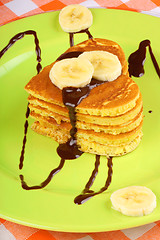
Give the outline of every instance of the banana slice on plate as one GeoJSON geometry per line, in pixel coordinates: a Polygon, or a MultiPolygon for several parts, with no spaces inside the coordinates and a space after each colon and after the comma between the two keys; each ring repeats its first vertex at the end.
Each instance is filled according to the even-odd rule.
{"type": "Polygon", "coordinates": [[[93,17],[91,11],[87,8],[81,5],[77,4],[73,4],[65,7],[60,11],[59,17],[59,21],[60,25],[63,30],[63,31],[72,33],[74,32],[78,32],[82,30],[84,30],[88,28],[92,25],[93,19],[93,17]]]}
{"type": "Polygon", "coordinates": [[[114,209],[120,212],[125,215],[132,216],[141,216],[150,214],[156,207],[156,197],[154,193],[148,188],[143,186],[131,186],[121,189],[118,190],[112,193],[111,198],[110,198],[114,209]]]}
{"type": "Polygon", "coordinates": [[[94,68],[93,78],[103,81],[112,81],[116,79],[117,79],[117,77],[121,75],[122,67],[120,62],[117,56],[113,54],[106,51],[88,51],[90,52],[85,52],[80,55],[79,58],[83,58],[83,59],[87,58],[92,64],[94,68]]]}
{"type": "Polygon", "coordinates": [[[71,58],[70,59],[66,59],[56,62],[53,66],[50,71],[49,76],[53,84],[57,86],[58,88],[62,89],[65,87],[83,87],[90,83],[90,81],[91,81],[94,69],[91,63],[87,59],[71,58]]]}

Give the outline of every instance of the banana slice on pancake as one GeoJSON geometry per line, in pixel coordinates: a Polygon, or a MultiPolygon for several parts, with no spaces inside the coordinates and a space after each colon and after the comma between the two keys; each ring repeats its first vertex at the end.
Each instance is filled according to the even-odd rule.
{"type": "Polygon", "coordinates": [[[80,55],[79,58],[82,59],[88,59],[92,64],[94,68],[93,78],[103,81],[113,81],[118,78],[117,77],[121,75],[122,67],[120,62],[117,56],[109,52],[105,51],[88,51],[90,52],[85,52],[80,55]]]}
{"type": "Polygon", "coordinates": [[[155,208],[156,206],[156,197],[154,193],[148,188],[143,186],[131,186],[121,189],[118,190],[113,193],[110,198],[114,209],[120,212],[125,215],[132,216],[141,216],[150,214],[155,208]]]}
{"type": "Polygon", "coordinates": [[[74,32],[78,32],[82,30],[84,30],[88,28],[92,25],[93,19],[93,18],[92,14],[90,10],[84,6],[77,4],[73,4],[65,7],[60,11],[59,17],[59,21],[60,25],[63,30],[63,31],[72,33],[74,32]]]}
{"type": "Polygon", "coordinates": [[[58,88],[62,89],[65,87],[83,87],[90,83],[90,81],[91,81],[94,69],[92,64],[91,64],[89,60],[85,59],[73,58],[69,58],[71,59],[66,59],[56,62],[53,66],[50,71],[49,76],[53,84],[57,86],[58,88]]]}

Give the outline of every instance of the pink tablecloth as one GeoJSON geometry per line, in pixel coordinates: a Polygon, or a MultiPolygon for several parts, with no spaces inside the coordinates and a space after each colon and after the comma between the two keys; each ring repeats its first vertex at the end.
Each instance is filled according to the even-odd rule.
{"type": "MultiPolygon", "coordinates": [[[[55,10],[58,10],[69,4],[76,3],[81,4],[88,7],[96,8],[100,7],[107,8],[116,8],[120,9],[140,12],[160,17],[160,0],[99,0],[88,0],[84,1],[80,0],[53,0],[55,1],[49,0],[0,0],[0,26],[7,23],[24,17],[43,12],[55,10]]],[[[2,219],[0,219],[0,240],[65,240],[105,240],[114,240],[112,239],[121,240],[151,240],[160,240],[160,221],[146,225],[130,229],[115,231],[95,233],[72,233],[56,232],[37,229],[19,225],[2,219]]]]}

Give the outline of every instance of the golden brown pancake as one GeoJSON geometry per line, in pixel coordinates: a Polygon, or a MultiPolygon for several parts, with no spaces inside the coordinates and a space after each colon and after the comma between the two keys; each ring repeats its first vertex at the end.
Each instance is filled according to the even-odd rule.
{"type": "MultiPolygon", "coordinates": [[[[135,107],[123,114],[116,116],[98,116],[94,115],[84,114],[77,112],[77,119],[78,121],[82,121],[87,123],[91,123],[105,126],[110,125],[116,125],[125,124],[130,121],[134,119],[135,115],[136,117],[142,109],[142,98],[141,93],[138,99],[137,99],[135,107]]],[[[49,103],[34,97],[30,95],[28,99],[28,100],[30,104],[30,108],[31,110],[36,108],[38,112],[39,111],[43,112],[44,114],[48,112],[52,118],[53,117],[59,124],[62,121],[68,121],[69,123],[68,109],[64,106],[62,107],[55,104],[49,103]]]]}
{"type": "MultiPolygon", "coordinates": [[[[105,134],[101,137],[103,138],[95,136],[95,133],[86,131],[86,135],[83,131],[79,131],[77,134],[77,142],[79,146],[79,147],[82,151],[96,154],[100,155],[113,156],[118,156],[123,155],[132,151],[138,146],[141,140],[142,136],[143,135],[141,129],[142,125],[142,121],[139,127],[125,135],[121,134],[117,135],[112,135],[107,134],[107,139],[105,134]],[[113,136],[116,138],[112,139],[113,136]]],[[[65,124],[66,123],[60,125],[56,124],[52,124],[52,127],[47,126],[46,122],[41,121],[41,122],[37,121],[32,125],[32,129],[38,133],[52,138],[55,140],[59,143],[63,143],[67,141],[69,137],[69,130],[65,124]]]]}
{"type": "MultiPolygon", "coordinates": [[[[140,93],[138,86],[133,80],[125,75],[122,75],[112,82],[107,82],[91,90],[89,96],[82,101],[76,108],[77,112],[93,115],[108,116],[113,116],[120,115],[130,110],[136,105],[136,101],[139,97],[140,93]]],[[[61,90],[54,85],[51,81],[49,77],[49,72],[51,68],[51,64],[49,67],[44,68],[44,70],[40,73],[31,79],[31,81],[27,84],[25,88],[29,93],[35,97],[51,103],[55,104],[59,106],[64,106],[62,99],[62,94],[61,90]]]]}
{"type": "MultiPolygon", "coordinates": [[[[138,126],[142,120],[143,118],[143,109],[141,109],[141,111],[133,119],[123,124],[115,125],[103,125],[92,123],[88,123],[84,121],[81,121],[77,120],[76,125],[77,128],[79,129],[83,129],[90,130],[94,129],[95,132],[101,132],[109,133],[115,135],[121,133],[127,132],[132,130],[138,126]]],[[[56,121],[57,124],[62,124],[60,123],[65,122],[70,123],[70,122],[69,118],[61,116],[61,115],[54,113],[50,111],[39,106],[29,105],[31,110],[31,115],[32,117],[37,119],[38,121],[38,116],[42,116],[47,118],[47,121],[51,122],[49,123],[51,124],[56,121]]],[[[71,129],[71,125],[69,123],[70,127],[71,129]]]]}
{"type": "MultiPolygon", "coordinates": [[[[143,110],[142,97],[138,86],[128,75],[128,67],[123,50],[117,43],[109,40],[96,38],[85,41],[68,49],[66,52],[81,51],[79,52],[101,50],[110,52],[118,56],[122,66],[122,74],[114,81],[110,82],[106,82],[92,89],[90,93],[76,108],[76,115],[77,119],[76,126],[78,131],[76,136],[79,147],[82,151],[104,155],[116,156],[125,154],[135,149],[138,145],[142,136],[143,110]]],[[[46,67],[37,75],[31,79],[29,83],[25,86],[25,90],[30,94],[28,98],[30,110],[31,110],[30,116],[36,120],[31,128],[38,133],[52,138],[60,143],[64,143],[69,139],[71,126],[67,108],[64,106],[62,98],[62,91],[52,83],[49,77],[49,73],[54,63],[53,63],[46,67]]]]}

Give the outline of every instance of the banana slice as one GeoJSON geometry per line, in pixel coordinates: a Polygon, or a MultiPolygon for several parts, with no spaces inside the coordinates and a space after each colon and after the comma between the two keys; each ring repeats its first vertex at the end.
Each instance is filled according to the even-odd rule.
{"type": "Polygon", "coordinates": [[[154,193],[149,189],[147,187],[141,186],[131,186],[115,191],[111,196],[111,198],[110,198],[114,209],[120,212],[125,215],[132,216],[141,216],[150,214],[155,208],[156,206],[156,197],[154,193]]]}
{"type": "Polygon", "coordinates": [[[92,65],[87,59],[71,58],[70,59],[66,59],[56,62],[53,66],[50,71],[49,76],[53,84],[55,84],[58,88],[62,89],[65,87],[83,87],[88,84],[90,83],[93,73],[94,69],[92,65]]]}
{"type": "Polygon", "coordinates": [[[86,58],[93,64],[94,68],[93,78],[104,81],[112,81],[116,79],[117,79],[117,77],[121,75],[122,67],[120,62],[117,56],[113,54],[106,51],[91,51],[89,52],[85,52],[80,55],[79,58],[83,58],[84,59],[86,58]]]}
{"type": "Polygon", "coordinates": [[[87,8],[81,5],[77,4],[73,4],[65,7],[60,11],[59,17],[59,21],[60,25],[63,30],[63,31],[72,33],[74,32],[78,32],[85,29],[89,28],[92,24],[93,20],[93,17],[91,11],[87,8]]]}

